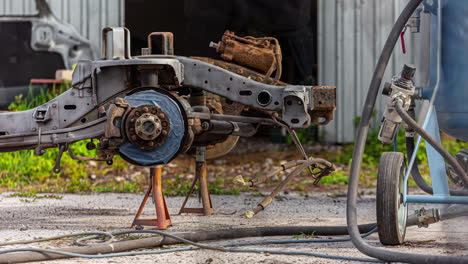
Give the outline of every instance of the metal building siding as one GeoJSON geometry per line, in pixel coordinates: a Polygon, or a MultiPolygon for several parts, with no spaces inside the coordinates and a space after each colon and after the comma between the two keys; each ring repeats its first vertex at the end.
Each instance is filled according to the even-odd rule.
{"type": "MultiPolygon", "coordinates": [[[[334,120],[326,126],[321,128],[321,133],[328,142],[347,143],[353,141],[355,134],[355,126],[353,120],[361,115],[363,105],[374,69],[382,48],[394,22],[407,1],[403,0],[390,1],[386,0],[319,0],[318,44],[319,64],[319,85],[337,86],[337,107],[334,120]]],[[[421,57],[422,49],[415,50],[415,44],[428,35],[423,33],[411,34],[408,30],[405,36],[407,50],[407,54],[402,53],[399,41],[395,47],[395,51],[388,66],[383,82],[389,81],[392,76],[397,74],[404,63],[413,63],[418,67],[421,63],[421,57]]],[[[376,120],[380,120],[385,103],[385,99],[381,95],[376,104],[376,120]]],[[[423,78],[425,74],[419,74],[416,79],[416,83],[423,78]]],[[[421,73],[419,67],[417,72],[421,73]]]]}
{"type": "MultiPolygon", "coordinates": [[[[100,54],[101,36],[101,29],[108,26],[124,26],[124,0],[47,0],[54,15],[60,20],[72,24],[81,34],[92,42],[98,55],[100,54]]],[[[37,13],[34,0],[0,0],[0,15],[29,15],[37,13]]]]}

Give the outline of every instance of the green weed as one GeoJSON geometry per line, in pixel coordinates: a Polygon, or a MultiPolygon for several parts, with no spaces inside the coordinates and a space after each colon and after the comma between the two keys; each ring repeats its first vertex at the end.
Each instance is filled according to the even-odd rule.
{"type": "MultiPolygon", "coordinates": [[[[41,195],[37,195],[37,191],[33,190],[28,190],[30,191],[27,191],[15,193],[8,195],[8,197],[16,197],[27,198],[31,198],[35,201],[37,199],[61,199],[64,197],[57,195],[51,194],[41,195]]],[[[22,200],[26,200],[24,199],[20,199],[20,201],[22,200]]]]}
{"type": "Polygon", "coordinates": [[[313,239],[315,236],[315,232],[313,232],[308,234],[302,233],[295,235],[293,235],[293,238],[298,239],[296,240],[303,239],[313,239]]]}

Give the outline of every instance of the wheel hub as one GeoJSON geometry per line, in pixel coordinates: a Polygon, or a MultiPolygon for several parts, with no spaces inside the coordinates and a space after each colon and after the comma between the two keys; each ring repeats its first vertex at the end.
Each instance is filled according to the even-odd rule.
{"type": "Polygon", "coordinates": [[[170,131],[170,123],[165,112],[157,106],[146,104],[134,108],[128,115],[125,128],[129,141],[141,149],[146,150],[153,149],[160,146],[165,142],[170,131]]]}
{"type": "Polygon", "coordinates": [[[125,116],[122,128],[122,133],[126,135],[126,140],[119,147],[119,153],[124,159],[132,164],[142,166],[151,166],[159,164],[165,164],[169,162],[185,147],[184,142],[187,130],[188,124],[184,109],[182,104],[178,103],[179,99],[167,92],[153,87],[151,90],[142,91],[129,95],[124,98],[133,109],[125,116]]]}

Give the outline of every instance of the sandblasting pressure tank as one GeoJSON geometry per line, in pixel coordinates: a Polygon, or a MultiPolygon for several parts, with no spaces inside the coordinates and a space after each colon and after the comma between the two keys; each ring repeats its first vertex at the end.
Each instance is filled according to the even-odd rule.
{"type": "MultiPolygon", "coordinates": [[[[437,113],[439,125],[441,130],[449,135],[468,142],[468,1],[464,0],[441,0],[442,10],[441,47],[441,72],[440,87],[435,102],[435,108],[437,113]]],[[[430,85],[429,89],[424,89],[423,97],[430,98],[437,82],[437,60],[438,38],[438,25],[437,8],[438,0],[425,1],[425,10],[429,10],[432,14],[431,18],[430,67],[430,85]],[[428,2],[432,2],[431,6],[428,2]]]]}

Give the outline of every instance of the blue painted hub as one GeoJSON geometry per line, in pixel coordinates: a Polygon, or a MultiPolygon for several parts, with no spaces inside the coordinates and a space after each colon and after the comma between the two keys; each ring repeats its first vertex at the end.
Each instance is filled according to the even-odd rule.
{"type": "Polygon", "coordinates": [[[161,164],[165,164],[171,161],[178,153],[184,138],[185,130],[186,131],[184,117],[178,104],[168,95],[149,90],[147,91],[139,92],[125,97],[124,99],[130,104],[132,108],[142,105],[149,104],[157,106],[165,112],[170,122],[170,132],[165,142],[159,147],[149,150],[142,150],[128,141],[122,144],[119,148],[120,154],[135,164],[143,166],[147,166],[161,164]]]}

